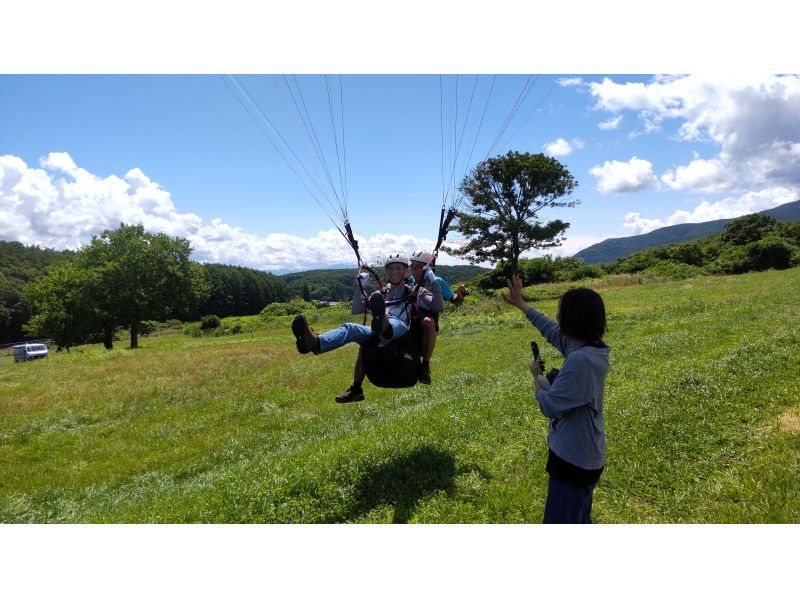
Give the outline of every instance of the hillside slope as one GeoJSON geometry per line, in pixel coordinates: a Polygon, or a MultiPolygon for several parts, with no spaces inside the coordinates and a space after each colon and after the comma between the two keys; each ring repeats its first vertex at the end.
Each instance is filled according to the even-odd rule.
{"type": "MultiPolygon", "coordinates": [[[[718,233],[724,230],[725,225],[733,219],[722,219],[700,223],[688,223],[664,227],[645,234],[619,238],[608,239],[577,252],[574,257],[578,258],[589,264],[609,263],[638,251],[649,248],[668,244],[688,241],[718,233]]],[[[761,212],[782,222],[800,219],[800,201],[796,201],[761,212]]]]}

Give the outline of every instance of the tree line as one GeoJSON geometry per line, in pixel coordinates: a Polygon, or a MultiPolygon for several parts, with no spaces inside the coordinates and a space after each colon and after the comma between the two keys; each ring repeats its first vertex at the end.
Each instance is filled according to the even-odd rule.
{"type": "Polygon", "coordinates": [[[258,314],[269,303],[287,301],[289,293],[285,283],[272,274],[247,268],[217,264],[200,264],[189,259],[191,248],[187,240],[162,234],[147,233],[141,225],[123,226],[115,230],[106,230],[77,252],[48,250],[15,242],[0,242],[0,342],[16,342],[26,337],[51,338],[60,349],[91,342],[103,342],[109,349],[122,328],[129,330],[133,347],[137,346],[143,322],[150,320],[164,321],[168,319],[195,320],[210,314],[221,316],[258,314]]]}

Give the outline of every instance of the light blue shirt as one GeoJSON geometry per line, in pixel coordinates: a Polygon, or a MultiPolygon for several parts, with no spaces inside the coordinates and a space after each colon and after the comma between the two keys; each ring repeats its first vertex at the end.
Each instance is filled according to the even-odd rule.
{"type": "MultiPolygon", "coordinates": [[[[441,276],[436,276],[436,279],[439,283],[442,293],[442,297],[444,301],[449,301],[455,294],[450,288],[441,276]]],[[[410,284],[412,287],[416,285],[416,282],[413,276],[410,279],[410,284]]]]}

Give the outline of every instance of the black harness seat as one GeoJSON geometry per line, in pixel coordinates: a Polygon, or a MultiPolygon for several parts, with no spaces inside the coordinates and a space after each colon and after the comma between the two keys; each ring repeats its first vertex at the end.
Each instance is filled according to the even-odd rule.
{"type": "Polygon", "coordinates": [[[407,289],[402,299],[406,304],[406,308],[411,311],[409,319],[411,324],[408,332],[402,339],[380,346],[380,338],[374,335],[370,340],[363,344],[363,359],[366,376],[374,386],[386,388],[404,388],[413,387],[418,381],[421,370],[422,332],[418,321],[421,314],[416,315],[416,305],[412,310],[412,300],[409,296],[409,288],[406,284],[407,289]]]}

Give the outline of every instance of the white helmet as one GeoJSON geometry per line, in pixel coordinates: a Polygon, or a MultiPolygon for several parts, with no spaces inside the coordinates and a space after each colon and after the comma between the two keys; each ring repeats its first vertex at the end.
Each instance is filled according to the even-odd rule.
{"type": "Polygon", "coordinates": [[[412,253],[410,259],[411,261],[415,261],[420,262],[425,264],[429,264],[431,260],[431,254],[423,250],[417,250],[412,253]]]}
{"type": "Polygon", "coordinates": [[[408,259],[405,255],[398,253],[394,253],[388,255],[384,262],[384,267],[397,263],[397,264],[401,264],[406,267],[408,267],[408,259]]]}

